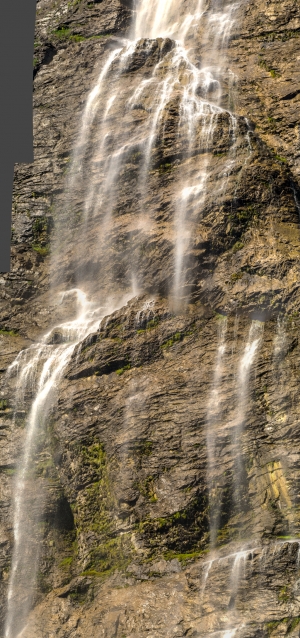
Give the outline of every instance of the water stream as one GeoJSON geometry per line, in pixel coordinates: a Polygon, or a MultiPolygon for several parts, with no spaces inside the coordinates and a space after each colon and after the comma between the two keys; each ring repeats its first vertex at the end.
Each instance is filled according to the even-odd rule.
{"type": "Polygon", "coordinates": [[[247,342],[240,360],[237,378],[237,408],[236,423],[234,429],[233,441],[235,470],[235,477],[234,481],[235,489],[235,498],[236,508],[238,512],[243,511],[244,505],[244,490],[245,486],[243,454],[242,445],[246,418],[249,407],[248,396],[249,398],[249,383],[251,371],[258,350],[262,340],[264,325],[262,322],[253,320],[250,326],[247,342]]]}
{"type": "Polygon", "coordinates": [[[39,558],[39,550],[42,538],[41,519],[43,512],[44,500],[43,485],[36,472],[40,451],[43,447],[43,441],[47,419],[51,408],[56,398],[60,380],[69,361],[76,347],[87,336],[97,329],[102,317],[116,309],[107,307],[98,308],[88,300],[85,294],[79,289],[71,289],[62,295],[61,304],[69,297],[75,297],[78,315],[73,320],[57,325],[44,336],[41,341],[20,352],[17,358],[7,370],[7,380],[15,378],[15,413],[26,407],[25,397],[28,392],[34,397],[28,412],[23,451],[20,459],[14,485],[13,505],[14,515],[13,521],[14,543],[8,590],[8,600],[5,633],[5,638],[15,638],[23,629],[34,598],[39,558]],[[59,335],[59,345],[57,345],[55,335],[59,335]]]}
{"type": "Polygon", "coordinates": [[[207,442],[207,483],[209,495],[210,523],[210,549],[214,550],[216,542],[216,538],[219,527],[220,520],[221,500],[221,494],[219,493],[222,489],[216,483],[214,476],[217,470],[216,444],[217,440],[219,422],[222,415],[220,403],[220,395],[222,379],[223,365],[223,360],[226,349],[227,317],[223,316],[218,323],[218,344],[215,363],[214,376],[208,403],[206,440],[207,442]]]}
{"type": "MultiPolygon", "coordinates": [[[[182,300],[187,303],[193,284],[193,277],[190,273],[193,241],[205,202],[209,181],[209,152],[214,142],[214,133],[220,116],[224,116],[223,127],[227,128],[232,150],[236,141],[236,119],[224,97],[224,86],[231,84],[226,62],[226,48],[239,3],[213,1],[209,5],[203,0],[191,0],[188,4],[179,0],[137,0],[130,38],[119,42],[118,48],[108,54],[97,80],[88,97],[83,112],[65,189],[66,208],[58,223],[53,253],[53,282],[60,276],[62,301],[71,295],[77,298],[77,313],[52,329],[36,344],[21,352],[8,371],[8,379],[15,378],[15,410],[24,405],[29,390],[33,397],[28,412],[22,452],[14,486],[13,509],[14,546],[9,581],[5,638],[17,638],[25,627],[36,589],[41,534],[39,525],[43,508],[42,486],[38,506],[31,507],[28,485],[36,479],[34,470],[49,413],[56,399],[60,381],[77,345],[98,328],[102,318],[144,289],[151,266],[151,257],[143,257],[145,246],[156,239],[157,225],[151,206],[151,169],[162,160],[162,171],[174,166],[177,158],[184,156],[185,168],[172,188],[173,217],[170,256],[172,266],[168,292],[176,310],[180,309],[182,300]],[[127,200],[122,189],[127,180],[131,191],[130,173],[137,175],[129,208],[132,216],[128,243],[117,253],[113,222],[123,205],[127,214],[127,200]],[[67,235],[64,224],[70,232],[73,254],[75,288],[67,284],[71,276],[63,274],[67,235]],[[167,112],[172,103],[177,105],[175,140],[168,137],[167,112]],[[132,67],[139,64],[142,70],[131,83],[124,83],[123,79],[132,67]],[[195,51],[194,36],[201,34],[201,62],[195,51]],[[134,112],[142,113],[138,127],[130,119],[134,112]],[[74,234],[75,220],[81,215],[80,233],[74,234]],[[157,148],[158,142],[167,150],[162,159],[157,148]],[[77,196],[81,209],[71,208],[77,196]],[[52,338],[55,331],[60,333],[59,344],[52,338]]],[[[246,416],[250,371],[258,349],[262,333],[261,324],[253,321],[240,363],[238,378],[238,411],[235,441],[238,460],[236,482],[239,486],[242,471],[240,443],[246,416]]],[[[220,326],[214,374],[207,411],[208,480],[211,496],[213,492],[213,468],[215,461],[215,424],[220,417],[219,396],[225,352],[226,319],[220,326]]],[[[233,599],[246,555],[242,552],[234,561],[232,576],[233,599]]],[[[234,149],[219,181],[223,190],[235,160],[234,149]]],[[[211,544],[215,545],[220,510],[216,506],[211,525],[211,544]]],[[[118,215],[117,229],[122,237],[122,215],[118,215]]],[[[235,629],[226,631],[223,638],[235,635],[235,629]]],[[[151,306],[141,311],[151,313],[151,306]]]]}

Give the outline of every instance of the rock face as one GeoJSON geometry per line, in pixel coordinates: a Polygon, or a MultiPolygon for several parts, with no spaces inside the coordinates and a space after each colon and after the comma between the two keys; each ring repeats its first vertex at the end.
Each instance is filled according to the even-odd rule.
{"type": "Polygon", "coordinates": [[[13,209],[12,272],[1,276],[0,338],[1,376],[0,418],[1,430],[1,635],[14,638],[22,631],[23,638],[97,638],[209,636],[246,638],[298,636],[300,624],[299,554],[299,344],[300,168],[298,110],[299,101],[300,15],[296,1],[266,3],[254,0],[234,6],[234,18],[220,70],[222,84],[201,82],[189,93],[195,68],[216,55],[216,48],[205,34],[211,12],[223,9],[207,2],[203,20],[189,36],[190,60],[185,62],[171,33],[158,38],[141,38],[132,51],[125,48],[133,23],[134,7],[131,2],[38,1],[34,68],[35,164],[16,167],[13,209]],[[23,489],[35,526],[28,528],[28,541],[39,555],[37,572],[30,570],[20,579],[18,597],[26,599],[26,578],[36,586],[28,615],[16,618],[9,634],[5,633],[8,588],[11,581],[17,469],[28,437],[27,419],[37,388],[42,359],[28,373],[24,393],[17,392],[24,369],[21,353],[18,367],[9,368],[23,349],[36,352],[40,344],[54,354],[72,339],[71,321],[76,309],[76,298],[59,296],[59,292],[82,288],[96,308],[104,307],[98,324],[80,335],[56,385],[56,393],[45,407],[46,421],[37,433],[33,461],[23,489]],[[185,108],[200,98],[218,105],[207,125],[198,119],[190,139],[185,108]]]}

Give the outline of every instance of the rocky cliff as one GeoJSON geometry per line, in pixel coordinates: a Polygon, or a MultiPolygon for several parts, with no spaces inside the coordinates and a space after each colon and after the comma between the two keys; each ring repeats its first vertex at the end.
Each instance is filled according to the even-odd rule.
{"type": "MultiPolygon", "coordinates": [[[[133,8],[131,1],[37,1],[34,81],[35,164],[16,166],[13,204],[12,271],[1,276],[0,340],[1,374],[0,422],[1,426],[1,609],[2,635],[42,638],[202,637],[245,638],[298,636],[300,624],[299,537],[299,367],[300,145],[298,118],[300,95],[300,15],[298,2],[249,0],[237,6],[224,58],[225,75],[213,129],[202,142],[203,127],[195,126],[192,148],[184,128],[179,84],[187,85],[184,66],[172,93],[161,109],[156,137],[149,151],[147,186],[142,179],[141,143],[152,121],[158,93],[150,90],[140,97],[138,90],[159,65],[158,86],[177,65],[173,37],[142,39],[120,68],[113,61],[100,95],[109,112],[106,120],[96,114],[86,147],[78,135],[89,95],[110,55],[123,47],[132,27],[133,8]],[[119,304],[108,303],[99,327],[78,340],[48,407],[46,423],[38,432],[33,465],[25,480],[28,513],[36,511],[38,566],[32,608],[25,622],[16,620],[13,635],[4,632],[13,547],[15,478],[26,439],[26,419],[36,392],[34,373],[22,396],[16,395],[19,377],[9,368],[21,351],[35,347],[45,333],[51,347],[67,339],[60,326],[73,315],[74,298],[59,300],[59,291],[75,288],[79,284],[105,308],[107,297],[123,299],[119,304]],[[188,227],[179,307],[174,307],[173,284],[176,202],[174,195],[193,175],[197,186],[205,174],[206,186],[199,216],[197,199],[185,215],[188,227]],[[95,208],[92,218],[85,215],[87,182],[95,202],[99,200],[99,177],[118,142],[123,162],[114,162],[120,178],[113,189],[108,181],[102,194],[105,213],[95,208]],[[82,168],[74,180],[74,147],[77,143],[82,168]],[[130,295],[132,267],[136,278],[130,295]],[[134,109],[126,107],[134,94],[134,109]]],[[[200,25],[189,40],[194,65],[215,54],[200,25]]],[[[32,573],[28,567],[17,593],[21,601],[32,573]]]]}

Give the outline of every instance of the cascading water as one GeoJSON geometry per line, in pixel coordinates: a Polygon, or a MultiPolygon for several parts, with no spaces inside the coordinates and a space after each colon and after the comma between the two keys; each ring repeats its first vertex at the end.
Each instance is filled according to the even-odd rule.
{"type": "MultiPolygon", "coordinates": [[[[138,291],[151,288],[156,257],[143,256],[149,244],[156,242],[157,230],[151,197],[151,167],[156,164],[163,171],[184,156],[185,168],[170,196],[174,212],[172,241],[169,249],[171,262],[168,291],[176,309],[180,308],[182,299],[187,301],[193,285],[192,242],[206,197],[209,175],[209,151],[213,145],[215,128],[219,117],[224,116],[231,147],[235,144],[236,118],[224,103],[223,81],[229,83],[224,54],[238,4],[213,2],[208,9],[203,0],[196,0],[187,8],[178,0],[156,1],[140,0],[136,5],[132,37],[110,53],[86,102],[65,191],[66,207],[58,220],[53,254],[53,286],[65,289],[65,296],[76,294],[80,308],[75,318],[56,326],[60,334],[59,343],[51,339],[52,330],[39,343],[20,354],[7,373],[12,378],[16,374],[16,409],[30,387],[33,399],[28,415],[24,444],[14,490],[14,545],[9,584],[5,638],[16,638],[23,630],[35,594],[41,532],[39,528],[43,504],[43,497],[33,512],[27,499],[28,485],[34,478],[34,467],[45,425],[62,375],[77,345],[99,326],[102,317],[121,305],[138,291]],[[124,86],[123,78],[130,68],[145,67],[146,73],[134,83],[124,86]],[[201,64],[197,58],[192,38],[199,29],[203,30],[201,64]],[[176,104],[175,138],[169,135],[168,110],[176,104]],[[129,239],[123,236],[122,214],[131,216],[129,239]],[[130,119],[135,111],[141,113],[138,128],[130,119]],[[132,192],[130,177],[133,168],[138,176],[132,192]],[[79,204],[72,209],[72,201],[77,195],[79,204]],[[117,249],[118,239],[123,238],[123,248],[117,249]],[[76,291],[67,284],[76,281],[76,291]],[[122,194],[123,181],[129,190],[122,194]],[[79,218],[81,223],[79,231],[75,227],[79,218]],[[158,139],[165,152],[158,149],[158,139]],[[147,69],[147,61],[150,57],[152,62],[147,69]]],[[[214,441],[213,424],[218,415],[218,394],[222,376],[222,362],[225,350],[226,321],[221,329],[207,419],[208,427],[209,473],[214,461],[214,441]]],[[[241,435],[244,421],[249,373],[259,342],[256,327],[251,327],[248,343],[240,366],[239,393],[240,408],[237,440],[241,435]]],[[[214,544],[218,523],[216,515],[211,538],[214,544]]],[[[229,173],[234,162],[226,163],[225,176],[229,173]]],[[[226,182],[222,178],[220,191],[226,182]]]]}
{"type": "Polygon", "coordinates": [[[240,511],[243,509],[243,456],[241,443],[245,425],[245,420],[248,408],[249,384],[250,372],[255,359],[256,354],[262,339],[264,323],[257,321],[252,321],[249,331],[248,338],[239,366],[237,381],[237,410],[236,425],[234,429],[234,445],[235,471],[235,498],[237,510],[240,511]]]}
{"type": "Polygon", "coordinates": [[[219,322],[218,329],[218,345],[215,365],[213,382],[208,403],[207,426],[207,433],[206,437],[207,445],[207,481],[210,503],[209,501],[210,517],[210,546],[213,551],[219,526],[220,510],[220,501],[219,486],[214,484],[214,476],[217,464],[216,451],[217,426],[221,416],[220,403],[220,394],[222,379],[222,375],[223,359],[225,354],[226,346],[225,342],[227,329],[227,317],[222,317],[219,322]]]}
{"type": "Polygon", "coordinates": [[[61,376],[77,345],[90,333],[97,329],[104,312],[89,303],[81,290],[69,290],[63,297],[73,295],[77,298],[78,314],[74,320],[57,326],[43,337],[41,342],[20,353],[15,362],[8,368],[7,377],[16,377],[15,411],[24,406],[24,399],[26,392],[31,391],[34,397],[28,416],[26,433],[23,452],[16,477],[14,493],[14,545],[8,592],[8,606],[5,631],[5,638],[15,638],[24,627],[34,597],[39,557],[39,547],[41,540],[40,520],[43,510],[43,486],[38,483],[35,468],[38,456],[40,440],[43,436],[45,425],[61,376]],[[53,336],[58,329],[60,334],[61,344],[56,346],[53,336]],[[35,490],[28,489],[34,482],[35,490]]]}
{"type": "MultiPolygon", "coordinates": [[[[203,571],[201,597],[203,606],[205,593],[211,573],[215,567],[231,559],[231,565],[226,584],[230,595],[227,609],[223,618],[224,630],[210,634],[223,637],[239,634],[243,626],[242,620],[236,606],[241,579],[246,577],[246,561],[253,556],[254,549],[249,548],[249,542],[240,534],[239,542],[240,548],[231,555],[223,557],[217,554],[217,538],[219,530],[224,485],[215,486],[213,477],[219,477],[218,465],[219,461],[216,452],[216,438],[218,434],[222,417],[220,410],[222,398],[222,372],[226,350],[226,340],[228,321],[224,316],[219,326],[217,354],[215,360],[213,382],[208,403],[207,424],[207,443],[208,477],[207,481],[209,498],[210,520],[210,547],[211,557],[203,571]]],[[[241,354],[235,378],[235,415],[232,422],[227,425],[233,432],[232,440],[231,455],[233,466],[233,497],[230,507],[239,517],[245,506],[243,502],[244,494],[243,484],[244,476],[242,445],[242,439],[248,410],[249,386],[251,371],[261,343],[263,334],[263,323],[259,321],[252,321],[249,329],[247,342],[241,354]]],[[[238,322],[236,317],[234,323],[232,356],[236,350],[238,322]]]]}
{"type": "MultiPolygon", "coordinates": [[[[158,243],[158,234],[163,235],[162,249],[169,251],[170,273],[167,288],[177,310],[183,300],[187,302],[194,283],[194,245],[202,210],[205,204],[209,177],[210,153],[214,143],[214,135],[219,118],[223,118],[222,130],[229,140],[229,147],[235,147],[237,120],[228,107],[226,91],[231,82],[230,72],[227,68],[225,50],[239,4],[213,2],[209,9],[205,3],[197,0],[188,8],[175,0],[150,4],[142,0],[137,2],[131,40],[123,41],[124,47],[110,53],[85,107],[70,173],[66,206],[68,227],[73,223],[76,237],[76,223],[80,217],[82,222],[76,255],[73,260],[77,286],[82,281],[92,289],[91,281],[106,269],[106,286],[113,296],[125,288],[133,293],[153,288],[152,275],[155,271],[157,255],[147,247],[158,243]],[[153,167],[172,173],[183,158],[184,169],[170,195],[170,203],[174,211],[171,250],[168,229],[156,218],[157,203],[151,192],[153,167]],[[200,64],[194,37],[200,29],[203,33],[200,64]],[[131,70],[141,68],[130,86],[123,80],[131,70]],[[171,110],[175,125],[172,134],[168,114],[171,110]],[[79,201],[70,211],[70,194],[79,201]],[[117,218],[119,237],[114,236],[117,218]],[[91,259],[95,244],[98,253],[91,259]],[[125,224],[129,230],[123,236],[125,224]]],[[[230,167],[227,159],[219,180],[221,193],[234,164],[234,159],[230,159],[230,167]]],[[[58,247],[65,232],[58,232],[58,247]]]]}

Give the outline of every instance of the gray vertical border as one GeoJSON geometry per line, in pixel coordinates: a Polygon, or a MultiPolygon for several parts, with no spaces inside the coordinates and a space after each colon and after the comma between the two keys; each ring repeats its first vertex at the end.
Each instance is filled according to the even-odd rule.
{"type": "Polygon", "coordinates": [[[32,104],[33,84],[33,62],[36,7],[36,0],[0,0],[0,272],[8,272],[10,268],[11,218],[14,163],[33,163],[33,108],[32,104]]]}

